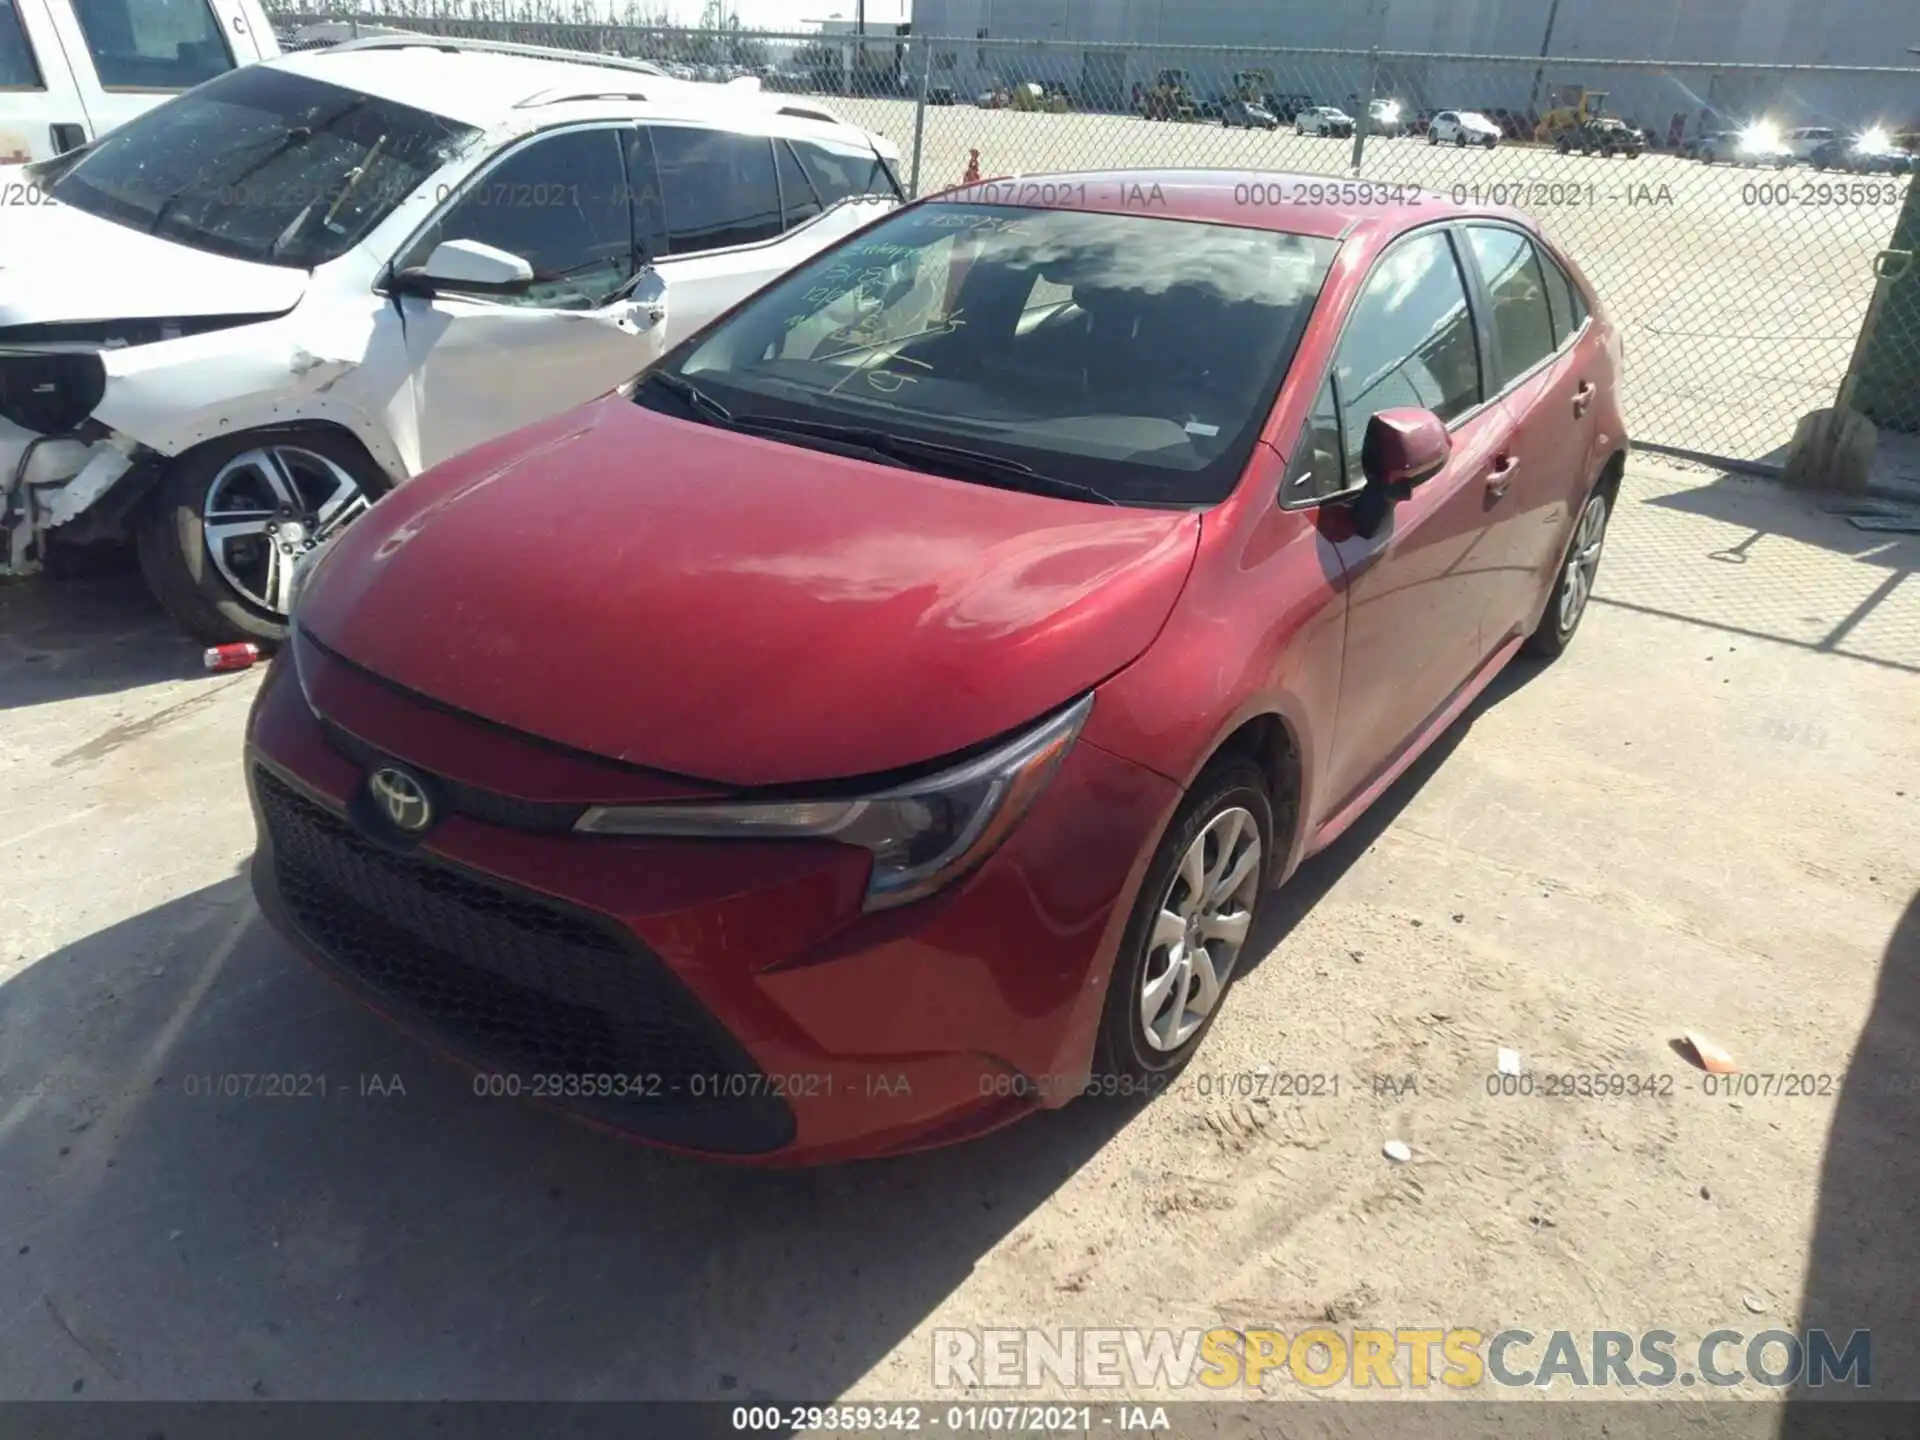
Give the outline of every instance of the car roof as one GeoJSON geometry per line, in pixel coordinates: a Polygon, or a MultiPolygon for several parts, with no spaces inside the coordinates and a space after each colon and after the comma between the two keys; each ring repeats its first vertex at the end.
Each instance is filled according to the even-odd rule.
{"type": "Polygon", "coordinates": [[[1441,191],[1326,175],[1248,170],[1156,168],[1022,174],[985,180],[929,196],[925,203],[980,203],[1035,208],[1074,209],[1241,226],[1321,238],[1343,239],[1362,227],[1393,232],[1430,221],[1467,218],[1501,219],[1538,233],[1528,216],[1511,207],[1456,204],[1441,191]]]}
{"type": "Polygon", "coordinates": [[[855,129],[832,112],[806,100],[750,87],[678,80],[624,66],[594,64],[586,55],[579,60],[481,49],[442,48],[425,43],[364,48],[354,45],[289,53],[264,63],[318,80],[339,85],[488,130],[532,109],[566,106],[570,115],[580,110],[613,115],[653,115],[723,119],[729,116],[761,118],[784,113],[844,129],[855,129]]]}

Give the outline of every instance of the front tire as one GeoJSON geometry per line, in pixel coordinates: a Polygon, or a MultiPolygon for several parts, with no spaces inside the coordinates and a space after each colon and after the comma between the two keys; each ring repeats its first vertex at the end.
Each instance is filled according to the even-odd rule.
{"type": "Polygon", "coordinates": [[[1597,485],[1588,496],[1577,519],[1556,575],[1554,592],[1538,625],[1523,647],[1529,655],[1548,660],[1559,657],[1571,643],[1588,607],[1602,554],[1612,506],[1607,486],[1597,485]]]}
{"type": "Polygon", "coordinates": [[[1275,842],[1272,806],[1264,776],[1252,762],[1235,756],[1204,771],[1175,815],[1146,872],[1109,981],[1094,1060],[1095,1086],[1108,1079],[1121,1081],[1129,1094],[1171,1080],[1197,1052],[1236,976],[1246,940],[1256,921],[1275,842]]]}
{"type": "Polygon", "coordinates": [[[284,638],[294,561],[329,540],[390,488],[391,482],[356,440],[337,430],[251,431],[210,442],[174,459],[135,520],[135,543],[142,573],[157,601],[188,634],[208,645],[245,641],[276,643],[284,638]]]}

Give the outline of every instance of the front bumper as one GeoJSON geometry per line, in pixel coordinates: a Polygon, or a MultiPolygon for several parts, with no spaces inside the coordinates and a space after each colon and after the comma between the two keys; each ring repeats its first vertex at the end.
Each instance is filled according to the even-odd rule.
{"type": "Polygon", "coordinates": [[[574,835],[556,815],[584,799],[579,761],[398,696],[336,660],[310,665],[305,698],[289,650],[272,667],[249,724],[248,773],[260,840],[252,872],[263,913],[330,977],[398,1024],[473,1069],[477,1097],[531,1097],[649,1143],[719,1158],[791,1165],[897,1153],[967,1139],[1069,1096],[1087,1073],[1104,987],[1134,888],[1179,793],[1169,782],[1081,740],[1034,808],[988,864],[952,891],[886,916],[859,913],[867,857],[834,843],[663,842],[574,835]],[[382,757],[409,763],[461,801],[416,849],[400,852],[357,815],[369,765],[382,757]]]}
{"type": "Polygon", "coordinates": [[[137,463],[137,449],[113,436],[103,439],[72,433],[43,435],[27,431],[0,417],[0,575],[25,575],[40,567],[42,538],[47,531],[76,520],[118,484],[137,463]]]}

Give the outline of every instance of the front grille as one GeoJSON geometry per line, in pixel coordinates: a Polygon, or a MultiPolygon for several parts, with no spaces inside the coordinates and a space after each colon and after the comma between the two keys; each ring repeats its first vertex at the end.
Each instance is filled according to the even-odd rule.
{"type": "Polygon", "coordinates": [[[619,927],[440,861],[389,852],[261,766],[254,775],[279,900],[327,970],[401,1021],[427,1032],[514,1093],[544,1098],[668,1143],[744,1154],[777,1148],[792,1138],[792,1116],[780,1099],[766,1091],[749,1057],[654,956],[619,927]]]}
{"type": "MultiPolygon", "coordinates": [[[[407,765],[430,780],[449,810],[497,827],[545,833],[569,833],[588,809],[585,805],[529,801],[472,786],[407,765]]],[[[368,772],[386,763],[401,763],[335,723],[322,719],[320,723],[327,743],[340,754],[368,772]]]]}

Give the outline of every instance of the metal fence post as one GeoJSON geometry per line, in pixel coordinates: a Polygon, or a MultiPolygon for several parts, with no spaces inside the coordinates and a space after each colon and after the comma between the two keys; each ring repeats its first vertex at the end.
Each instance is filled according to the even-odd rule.
{"type": "Polygon", "coordinates": [[[1372,104],[1376,94],[1379,63],[1378,58],[1379,52],[1377,46],[1370,49],[1364,91],[1359,107],[1360,113],[1354,117],[1355,121],[1351,168],[1355,176],[1361,173],[1365,142],[1371,123],[1372,104]]]}
{"type": "Polygon", "coordinates": [[[918,36],[909,42],[918,46],[921,53],[920,79],[915,116],[909,191],[910,198],[918,198],[920,190],[925,129],[929,99],[933,52],[933,43],[930,37],[918,36]]]}

